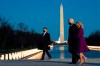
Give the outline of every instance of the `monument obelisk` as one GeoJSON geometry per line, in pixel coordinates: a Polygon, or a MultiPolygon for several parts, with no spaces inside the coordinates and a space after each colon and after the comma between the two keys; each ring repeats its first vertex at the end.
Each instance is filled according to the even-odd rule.
{"type": "Polygon", "coordinates": [[[60,43],[64,43],[64,19],[63,16],[64,18],[63,11],[63,5],[61,3],[60,8],[60,43]]]}

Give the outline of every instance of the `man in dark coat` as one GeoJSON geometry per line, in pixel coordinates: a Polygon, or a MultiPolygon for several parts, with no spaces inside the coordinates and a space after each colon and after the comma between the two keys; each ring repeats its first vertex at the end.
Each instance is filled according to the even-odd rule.
{"type": "Polygon", "coordinates": [[[68,49],[69,51],[72,55],[72,60],[71,64],[76,64],[77,63],[79,59],[79,55],[77,53],[77,47],[78,49],[77,42],[77,36],[76,38],[77,30],[75,23],[74,25],[74,21],[71,17],[68,21],[70,26],[69,29],[68,44],[68,49]]]}
{"type": "Polygon", "coordinates": [[[51,40],[50,39],[50,35],[47,31],[47,28],[45,26],[43,29],[42,39],[42,43],[43,47],[42,45],[43,51],[43,52],[41,60],[44,60],[45,53],[45,51],[48,56],[50,60],[52,57],[48,51],[49,49],[50,51],[50,44],[51,40]]]}

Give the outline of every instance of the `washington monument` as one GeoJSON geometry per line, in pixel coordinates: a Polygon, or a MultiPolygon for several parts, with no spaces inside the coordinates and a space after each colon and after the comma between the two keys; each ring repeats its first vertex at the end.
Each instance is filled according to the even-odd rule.
{"type": "Polygon", "coordinates": [[[63,9],[63,5],[61,3],[60,8],[60,43],[64,43],[64,20],[63,9]]]}

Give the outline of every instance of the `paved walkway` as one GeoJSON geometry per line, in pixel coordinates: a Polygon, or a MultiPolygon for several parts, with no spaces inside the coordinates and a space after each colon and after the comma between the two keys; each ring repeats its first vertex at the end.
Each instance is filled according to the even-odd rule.
{"type": "MultiPolygon", "coordinates": [[[[74,64],[69,64],[69,62],[64,61],[66,60],[60,61],[55,60],[57,61],[53,60],[55,61],[51,60],[53,61],[49,60],[51,61],[43,60],[45,61],[36,60],[13,60],[9,61],[0,61],[0,66],[100,66],[100,63],[93,62],[88,62],[82,65],[74,64]]],[[[100,62],[100,60],[98,61],[100,62]]],[[[91,60],[92,60],[92,59],[91,58],[91,60]]],[[[96,61],[97,61],[97,60],[96,59],[96,61]]]]}
{"type": "Polygon", "coordinates": [[[47,56],[45,56],[45,60],[41,61],[42,60],[31,60],[33,59],[29,60],[31,59],[25,60],[12,60],[10,61],[11,60],[5,61],[0,61],[0,66],[100,66],[100,51],[91,51],[87,53],[83,53],[88,57],[88,61],[82,65],[74,64],[69,64],[70,61],[71,63],[71,56],[67,49],[69,48],[66,46],[55,46],[53,50],[50,51],[51,54],[53,58],[54,59],[48,60],[47,56]]]}

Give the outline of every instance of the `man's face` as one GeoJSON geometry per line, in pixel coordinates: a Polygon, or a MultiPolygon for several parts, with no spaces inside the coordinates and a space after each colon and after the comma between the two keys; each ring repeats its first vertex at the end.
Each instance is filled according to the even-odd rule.
{"type": "Polygon", "coordinates": [[[74,21],[73,19],[69,19],[68,24],[71,25],[75,22],[74,21]]]}
{"type": "Polygon", "coordinates": [[[47,32],[47,30],[45,29],[43,29],[43,32],[47,32]]]}

